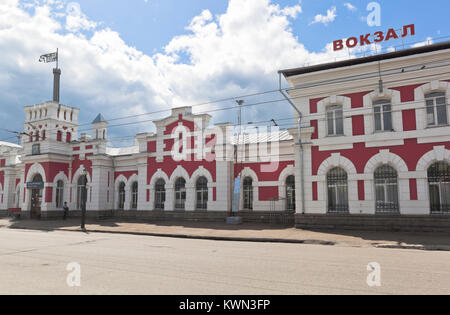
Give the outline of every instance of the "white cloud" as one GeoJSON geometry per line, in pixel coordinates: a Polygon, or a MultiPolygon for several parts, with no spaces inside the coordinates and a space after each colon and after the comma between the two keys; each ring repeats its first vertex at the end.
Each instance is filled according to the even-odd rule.
{"type": "Polygon", "coordinates": [[[318,23],[323,23],[321,24],[327,25],[332,22],[334,21],[337,16],[336,11],[337,13],[337,9],[335,6],[328,10],[327,11],[327,15],[325,15],[319,14],[315,16],[314,21],[311,22],[310,25],[318,23]]]}
{"type": "Polygon", "coordinates": [[[349,10],[353,12],[357,11],[357,8],[353,5],[350,3],[344,3],[344,6],[349,10]]]}
{"type": "MultiPolygon", "coordinates": [[[[281,7],[266,0],[230,0],[227,11],[223,14],[214,17],[208,9],[192,19],[187,28],[187,34],[175,37],[167,44],[162,53],[148,55],[127,44],[116,31],[88,18],[77,5],[67,12],[63,8],[59,12],[60,0],[41,1],[34,4],[35,10],[28,11],[16,0],[1,0],[0,5],[0,47],[2,54],[0,61],[0,72],[9,74],[0,78],[0,104],[12,104],[15,111],[10,120],[19,130],[21,122],[22,106],[47,101],[51,95],[51,66],[38,63],[37,57],[58,47],[60,52],[60,64],[62,68],[62,102],[82,109],[81,122],[88,121],[101,111],[108,118],[137,114],[263,91],[277,89],[277,70],[328,61],[348,56],[348,52],[333,52],[332,45],[328,45],[320,52],[309,52],[292,33],[290,19],[301,13],[301,5],[281,7]],[[87,35],[86,30],[90,30],[91,35],[87,35]]],[[[285,103],[280,103],[275,113],[272,104],[245,109],[244,120],[257,121],[269,115],[273,118],[288,117],[292,115],[292,109],[285,103]]],[[[213,114],[220,121],[235,121],[235,110],[213,114]]],[[[129,135],[152,128],[149,124],[128,127],[121,134],[129,135]]],[[[335,8],[323,22],[335,20],[335,8]]],[[[279,94],[272,94],[269,99],[280,99],[279,94]]],[[[260,100],[254,98],[245,100],[249,103],[260,100]]],[[[218,104],[222,107],[233,105],[232,103],[218,104]]],[[[203,107],[200,111],[206,111],[212,107],[203,107]]]]}
{"type": "Polygon", "coordinates": [[[66,29],[71,32],[77,32],[81,30],[90,30],[95,28],[98,24],[94,22],[89,20],[82,12],[79,4],[75,2],[72,2],[67,5],[66,12],[66,29]]]}

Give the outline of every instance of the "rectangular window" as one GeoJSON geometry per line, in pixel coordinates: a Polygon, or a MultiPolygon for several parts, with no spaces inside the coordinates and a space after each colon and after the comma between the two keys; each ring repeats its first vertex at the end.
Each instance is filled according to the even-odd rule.
{"type": "Polygon", "coordinates": [[[447,104],[446,97],[445,93],[438,92],[440,93],[431,93],[425,96],[426,100],[427,124],[430,127],[434,126],[447,125],[448,123],[447,104]]]}
{"type": "Polygon", "coordinates": [[[328,136],[331,136],[344,135],[344,119],[342,106],[337,105],[339,106],[332,106],[327,109],[327,118],[328,132],[328,136]]]}
{"type": "Polygon", "coordinates": [[[375,131],[391,131],[393,130],[392,121],[392,108],[390,102],[390,100],[380,100],[373,103],[374,109],[375,131]]]}
{"type": "Polygon", "coordinates": [[[32,155],[40,155],[40,144],[34,144],[32,147],[32,155]]]}
{"type": "Polygon", "coordinates": [[[328,112],[327,114],[328,130],[328,135],[333,135],[335,134],[334,129],[334,116],[333,112],[328,112]]]}

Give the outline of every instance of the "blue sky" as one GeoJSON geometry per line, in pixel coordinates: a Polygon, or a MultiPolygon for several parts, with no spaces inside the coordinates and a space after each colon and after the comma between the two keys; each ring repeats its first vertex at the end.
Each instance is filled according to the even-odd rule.
{"type": "MultiPolygon", "coordinates": [[[[432,5],[424,1],[377,1],[381,6],[381,27],[370,27],[366,22],[368,0],[271,0],[77,0],[2,0],[0,4],[0,47],[3,53],[0,63],[0,116],[6,129],[21,130],[24,117],[23,106],[43,102],[51,98],[51,66],[37,63],[39,55],[50,52],[59,47],[62,67],[62,103],[81,108],[80,123],[90,122],[100,111],[108,119],[134,114],[141,114],[159,110],[270,90],[277,88],[277,70],[330,60],[341,56],[333,52],[329,46],[334,40],[416,24],[416,36],[407,38],[407,47],[430,38],[450,36],[448,15],[450,4],[444,0],[434,0],[432,5]]],[[[267,105],[249,108],[244,110],[244,122],[288,118],[293,113],[286,102],[275,102],[267,105]]],[[[113,137],[133,135],[137,132],[154,131],[154,126],[150,122],[110,129],[113,137]]],[[[236,110],[214,113],[214,122],[236,121],[236,110]]],[[[274,94],[244,99],[249,103],[265,100],[279,100],[281,96],[274,94]]],[[[201,108],[200,112],[234,105],[232,100],[201,108]]],[[[125,140],[115,140],[110,143],[116,147],[130,144],[125,140]]],[[[0,141],[10,137],[8,133],[0,130],[0,141]]],[[[140,116],[143,120],[161,118],[157,116],[140,116]]],[[[385,48],[402,43],[394,41],[385,44],[385,48]]],[[[128,119],[116,123],[132,123],[138,119],[128,119]]]]}
{"type": "MultiPolygon", "coordinates": [[[[316,51],[323,49],[324,45],[334,40],[355,35],[373,33],[375,29],[386,30],[391,27],[398,27],[415,23],[417,32],[416,41],[421,41],[428,37],[449,36],[445,31],[449,27],[448,11],[443,8],[450,9],[450,4],[444,0],[433,0],[433,7],[426,1],[389,0],[379,1],[382,9],[382,27],[370,27],[362,17],[366,17],[370,13],[366,9],[368,3],[373,2],[366,0],[346,0],[342,1],[332,0],[278,0],[271,2],[278,4],[282,7],[295,5],[301,2],[302,12],[296,19],[290,19],[293,32],[308,49],[316,51]],[[325,14],[332,6],[336,7],[336,20],[326,26],[322,24],[309,25],[317,14],[325,14]],[[357,10],[353,12],[343,5],[350,2],[357,10]]],[[[132,0],[128,1],[110,0],[78,0],[84,12],[93,20],[101,21],[107,26],[119,31],[122,37],[129,45],[134,46],[148,54],[159,52],[175,36],[188,33],[185,28],[195,16],[206,8],[216,15],[225,13],[228,5],[228,0],[132,0]]]]}

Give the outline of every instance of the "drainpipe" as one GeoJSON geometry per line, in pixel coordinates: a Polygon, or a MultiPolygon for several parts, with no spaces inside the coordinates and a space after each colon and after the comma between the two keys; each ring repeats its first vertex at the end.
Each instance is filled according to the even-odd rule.
{"type": "Polygon", "coordinates": [[[300,148],[300,164],[301,172],[300,176],[301,182],[301,194],[302,212],[303,216],[306,212],[305,191],[304,168],[304,152],[303,143],[301,137],[301,126],[302,118],[303,116],[301,112],[294,104],[288,96],[284,92],[281,87],[281,72],[279,72],[279,91],[298,114],[298,137],[299,139],[298,144],[300,148]]]}

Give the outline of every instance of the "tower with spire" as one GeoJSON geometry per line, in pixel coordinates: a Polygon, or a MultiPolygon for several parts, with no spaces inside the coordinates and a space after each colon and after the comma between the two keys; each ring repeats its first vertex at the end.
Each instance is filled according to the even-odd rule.
{"type": "Polygon", "coordinates": [[[101,140],[106,141],[107,139],[107,122],[103,116],[103,115],[99,113],[92,123],[94,134],[93,136],[94,140],[101,140]]]}

